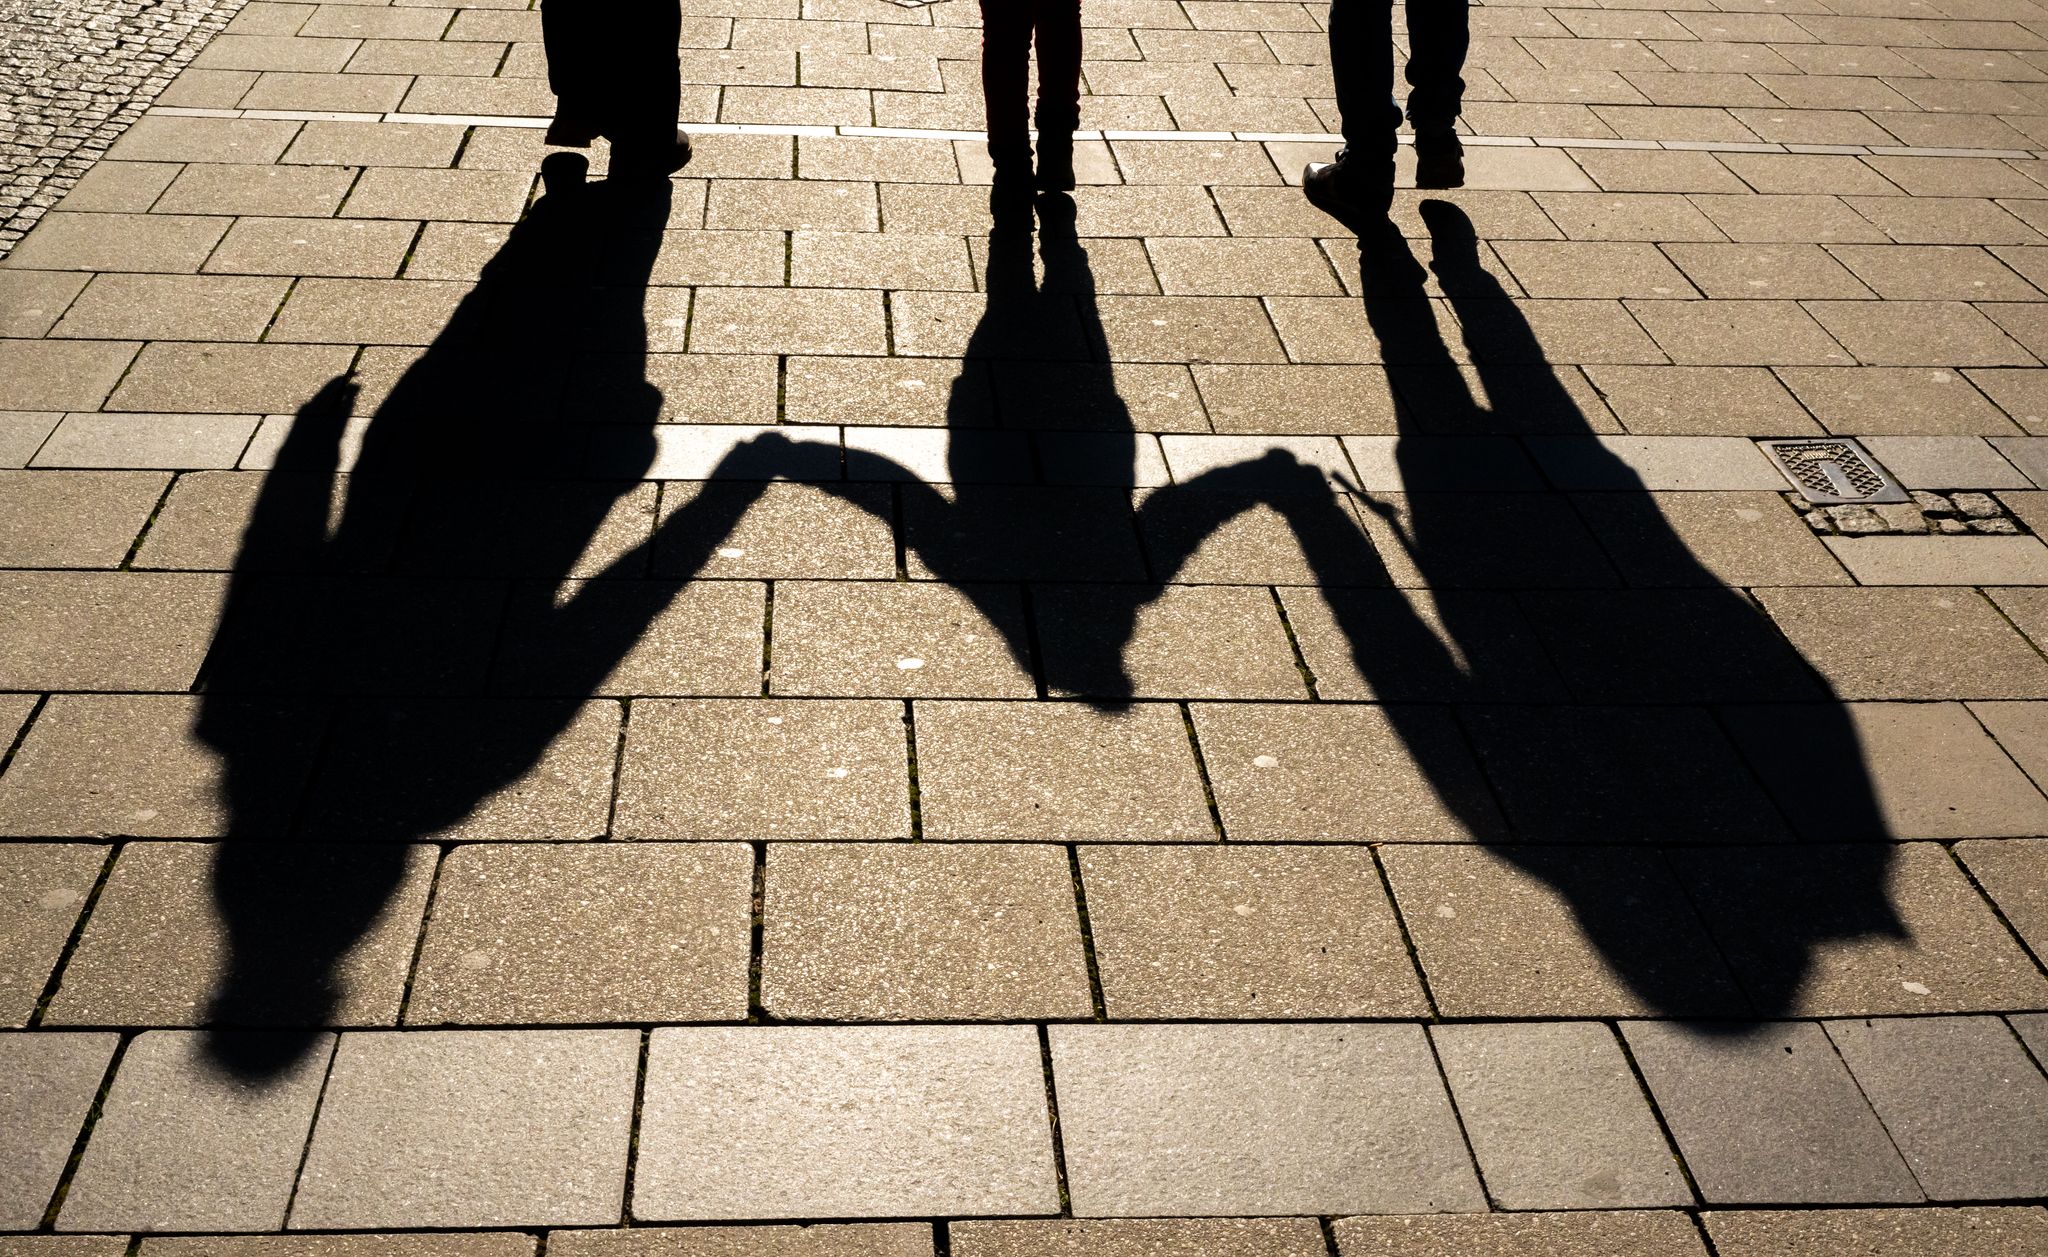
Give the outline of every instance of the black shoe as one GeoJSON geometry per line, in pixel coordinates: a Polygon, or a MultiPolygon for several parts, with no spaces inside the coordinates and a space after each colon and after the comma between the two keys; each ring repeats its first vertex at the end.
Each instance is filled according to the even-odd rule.
{"type": "Polygon", "coordinates": [[[1075,189],[1076,183],[1073,160],[1074,154],[1074,138],[1071,130],[1063,131],[1040,131],[1037,144],[1035,185],[1040,192],[1068,192],[1075,189]]]}
{"type": "Polygon", "coordinates": [[[1303,171],[1303,190],[1309,202],[1362,237],[1375,234],[1384,227],[1391,207],[1393,187],[1393,162],[1365,163],[1346,152],[1338,153],[1336,161],[1328,163],[1310,163],[1303,171]],[[1367,174],[1368,166],[1376,167],[1374,173],[1367,174]]]}
{"type": "Polygon", "coordinates": [[[634,177],[667,176],[681,170],[691,159],[693,153],[691,140],[686,131],[678,127],[671,142],[655,141],[647,144],[614,140],[609,169],[613,176],[634,177]]]}
{"type": "Polygon", "coordinates": [[[1417,133],[1415,139],[1416,169],[1416,187],[1423,189],[1444,189],[1462,187],[1465,180],[1462,145],[1455,133],[1448,130],[1431,130],[1417,133]]]}

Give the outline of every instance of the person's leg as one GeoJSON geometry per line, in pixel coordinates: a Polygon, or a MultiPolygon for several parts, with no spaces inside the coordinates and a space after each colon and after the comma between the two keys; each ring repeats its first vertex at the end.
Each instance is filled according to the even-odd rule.
{"type": "MultiPolygon", "coordinates": [[[[1329,15],[1329,39],[1336,101],[1347,151],[1376,164],[1381,157],[1390,160],[1396,151],[1401,112],[1392,99],[1394,86],[1391,50],[1392,0],[1332,0],[1329,15]]],[[[1419,0],[1419,6],[1433,0],[1419,0]]]]}
{"type": "Polygon", "coordinates": [[[680,106],[680,14],[677,0],[612,0],[611,4],[598,6],[609,13],[607,79],[610,108],[617,131],[612,133],[613,142],[662,143],[673,138],[680,106]]]}
{"type": "Polygon", "coordinates": [[[1406,116],[1416,132],[1417,184],[1424,188],[1461,186],[1463,179],[1462,149],[1453,129],[1462,107],[1463,82],[1461,74],[1469,45],[1468,0],[1405,0],[1410,47],[1405,76],[1410,87],[1406,116]]]}
{"type": "Polygon", "coordinates": [[[1390,210],[1400,110],[1394,102],[1391,45],[1392,0],[1332,0],[1329,17],[1329,36],[1336,95],[1345,147],[1334,163],[1311,163],[1304,172],[1303,190],[1310,201],[1361,235],[1377,228],[1390,210]]]}
{"type": "Polygon", "coordinates": [[[588,146],[598,135],[599,94],[602,78],[597,52],[595,7],[586,0],[544,0],[541,11],[543,39],[550,89],[558,98],[556,118],[547,135],[548,143],[580,147],[588,146]]]}
{"type": "Polygon", "coordinates": [[[1029,65],[1035,4],[1028,0],[980,0],[983,25],[982,72],[988,152],[1000,176],[1021,170],[1028,184],[1030,153],[1028,102],[1029,65]]]}
{"type": "Polygon", "coordinates": [[[627,173],[672,172],[689,159],[688,138],[677,128],[680,105],[680,12],[677,0],[616,0],[606,7],[605,132],[612,140],[614,167],[624,161],[627,173]]]}
{"type": "Polygon", "coordinates": [[[1410,49],[1405,73],[1410,89],[1406,116],[1417,132],[1451,129],[1461,111],[1464,86],[1461,74],[1469,46],[1468,0],[1405,0],[1410,49]]]}
{"type": "Polygon", "coordinates": [[[1066,191],[1074,189],[1073,156],[1073,132],[1078,128],[1082,45],[1080,0],[1038,0],[1035,37],[1039,83],[1035,113],[1038,136],[1037,186],[1043,191],[1066,191]]]}

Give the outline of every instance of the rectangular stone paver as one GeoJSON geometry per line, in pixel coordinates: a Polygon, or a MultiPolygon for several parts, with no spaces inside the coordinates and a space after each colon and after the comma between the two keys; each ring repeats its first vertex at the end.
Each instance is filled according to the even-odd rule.
{"type": "Polygon", "coordinates": [[[423,942],[406,1012],[407,1024],[475,1023],[519,1024],[737,1020],[746,1015],[752,852],[741,844],[464,846],[444,860],[437,882],[434,913],[423,942]]]}
{"type": "Polygon", "coordinates": [[[774,653],[769,666],[770,690],[779,695],[871,697],[880,695],[986,697],[1030,697],[1034,689],[1028,670],[1017,661],[1025,642],[1021,596],[1013,585],[968,586],[963,590],[931,582],[792,582],[778,585],[776,592],[774,653]]]}
{"type": "Polygon", "coordinates": [[[104,402],[137,356],[139,345],[130,341],[55,341],[14,339],[0,341],[0,409],[17,412],[62,411],[95,408],[104,402]]]}
{"type": "Polygon", "coordinates": [[[649,701],[637,702],[626,734],[616,822],[620,837],[673,839],[889,839],[910,837],[905,714],[897,701],[759,700],[649,701]]]}
{"type": "Polygon", "coordinates": [[[1825,538],[1827,546],[1861,584],[1872,585],[2048,585],[2048,547],[2033,537],[1894,536],[1825,538]]]}
{"type": "Polygon", "coordinates": [[[1947,1200],[2038,1198],[2048,1180],[2048,1083],[2008,1028],[1995,1017],[1941,1017],[1833,1021],[1824,1027],[1929,1198],[1947,1200]]]}
{"type": "Polygon", "coordinates": [[[291,1226],[298,1229],[610,1224],[617,1221],[622,1207],[639,1046],[639,1033],[628,1030],[377,1031],[342,1036],[293,1204],[291,1226]]]}
{"type": "Polygon", "coordinates": [[[1734,1025],[1720,1029],[1696,1023],[1624,1022],[1621,1030],[1702,1196],[1710,1204],[1918,1202],[1921,1191],[1819,1026],[1809,1022],[1734,1025]]]}
{"type": "Polygon", "coordinates": [[[209,574],[46,572],[11,572],[0,576],[0,686],[18,689],[151,690],[182,691],[190,686],[212,636],[224,590],[223,578],[209,574]]]}
{"type": "Polygon", "coordinates": [[[1328,1257],[1323,1238],[1314,1218],[1218,1218],[1214,1219],[1122,1219],[998,1220],[957,1222],[948,1228],[955,1257],[1328,1257]]]}
{"type": "Polygon", "coordinates": [[[1049,690],[1057,695],[1095,698],[1174,697],[1229,699],[1294,699],[1304,697],[1304,685],[1268,590],[1254,587],[1169,585],[1139,603],[1121,653],[1111,653],[1120,636],[1119,604],[1140,599],[1140,588],[1060,585],[1035,590],[1035,607],[1049,690]]]}
{"type": "Polygon", "coordinates": [[[676,1227],[640,1226],[626,1229],[550,1232],[549,1249],[559,1257],[933,1257],[933,1227],[927,1223],[820,1223],[799,1226],[769,1225],[676,1227]]]}
{"type": "Polygon", "coordinates": [[[58,695],[47,701],[0,783],[0,834],[16,837],[222,837],[233,827],[247,833],[275,834],[286,827],[311,764],[319,731],[316,715],[303,706],[201,701],[186,695],[58,695]],[[231,746],[262,767],[253,779],[238,779],[230,795],[217,746],[231,746]],[[197,728],[202,716],[211,726],[203,736],[197,728]]]}
{"type": "Polygon", "coordinates": [[[1747,1008],[1704,926],[1661,857],[1638,848],[1501,846],[1490,849],[1416,845],[1382,850],[1388,878],[1439,1011],[1451,1017],[1567,1017],[1600,1014],[1741,1015],[1747,1008]]]}
{"type": "MultiPolygon", "coordinates": [[[[696,576],[765,579],[888,579],[894,575],[893,537],[889,526],[891,490],[883,486],[835,487],[830,491],[804,484],[735,485],[710,482],[664,484],[651,571],[656,575],[683,578],[696,576]],[[701,517],[729,518],[741,502],[745,512],[723,537],[708,537],[693,525],[701,517]],[[678,517],[688,507],[692,514],[678,517]]],[[[798,387],[793,373],[789,389],[798,387]]]]}
{"type": "Polygon", "coordinates": [[[1853,582],[1837,561],[1775,492],[1757,491],[1580,494],[1574,499],[1630,585],[1644,586],[1723,584],[1738,587],[1847,585],[1853,582]],[[1676,552],[1671,544],[1673,533],[1688,553],[1676,552]]]}
{"type": "Polygon", "coordinates": [[[389,1024],[395,1022],[428,893],[435,855],[429,847],[331,847],[245,841],[230,847],[184,843],[131,842],[117,856],[46,1015],[52,1025],[202,1025],[222,1017],[222,1003],[239,1024],[389,1024]],[[308,938],[309,925],[331,932],[333,940],[308,938]]]}
{"type": "Polygon", "coordinates": [[[196,1032],[159,1030],[140,1035],[126,1051],[58,1217],[58,1228],[69,1231],[259,1231],[280,1230],[333,1045],[333,1035],[317,1034],[303,1050],[254,1077],[236,1075],[223,1057],[233,1050],[232,1040],[196,1032]]]}
{"type": "Polygon", "coordinates": [[[460,701],[362,702],[344,707],[331,726],[325,758],[310,788],[302,832],[310,838],[342,842],[401,841],[419,838],[509,840],[594,839],[606,831],[621,714],[618,704],[603,701],[473,700],[460,701]],[[445,771],[420,773],[413,766],[439,763],[445,771]],[[366,780],[382,783],[377,790],[364,790],[366,780]]]}
{"type": "Polygon", "coordinates": [[[1145,703],[1111,714],[1082,703],[916,702],[919,798],[924,838],[944,840],[1111,841],[1208,841],[1216,837],[1185,723],[1174,705],[1145,703]]]}
{"type": "Polygon", "coordinates": [[[2037,1207],[1999,1207],[1725,1212],[1709,1211],[1702,1216],[1721,1257],[1829,1257],[1847,1251],[1874,1257],[2028,1257],[2048,1244],[2048,1210],[2037,1207]]]}
{"type": "Polygon", "coordinates": [[[10,1257],[121,1257],[129,1251],[129,1240],[122,1236],[51,1235],[49,1234],[9,1236],[10,1257]]]}
{"type": "Polygon", "coordinates": [[[1539,1024],[1435,1025],[1429,1031],[1492,1199],[1510,1209],[1611,1208],[1690,1205],[1693,1197],[1623,1054],[1607,1026],[1586,1021],[1539,1024]]]}
{"type": "Polygon", "coordinates": [[[1762,589],[1755,595],[1805,659],[1818,670],[1841,699],[2022,699],[2048,697],[2048,663],[1988,601],[1969,589],[1885,588],[1881,589],[1762,589]]]}
{"type": "Polygon", "coordinates": [[[221,217],[175,215],[87,214],[60,212],[45,216],[28,238],[13,250],[8,259],[9,266],[81,271],[195,273],[232,221],[221,217]]]}
{"type": "Polygon", "coordinates": [[[770,1015],[793,1020],[1031,1020],[1088,1015],[1090,998],[1071,873],[1063,850],[1043,845],[908,846],[778,844],[769,850],[765,880],[761,1002],[770,1015]]]}
{"type": "Polygon", "coordinates": [[[1352,706],[1243,705],[1199,704],[1192,712],[1226,834],[1233,841],[1454,841],[1497,833],[1499,821],[1476,768],[1450,720],[1441,709],[1352,706]]]}
{"type": "Polygon", "coordinates": [[[1252,1019],[1423,1016],[1427,1005],[1371,855],[1363,849],[1320,850],[1285,846],[1173,850],[1141,846],[1113,846],[1083,850],[1079,859],[1107,1015],[1120,1020],[1164,1018],[1239,1018],[1252,1019]]]}
{"type": "Polygon", "coordinates": [[[107,850],[99,845],[14,843],[0,846],[0,905],[4,905],[9,925],[0,934],[0,1025],[26,1026],[65,947],[80,913],[106,862],[107,850]]]}
{"type": "Polygon", "coordinates": [[[7,1231],[30,1230],[40,1225],[119,1041],[111,1034],[0,1034],[0,1224],[7,1231]]]}
{"type": "Polygon", "coordinates": [[[647,1063],[632,1207],[637,1220],[1052,1214],[1060,1208],[1037,1035],[1027,1026],[984,1027],[668,1028],[653,1031],[647,1063]]]}
{"type": "Polygon", "coordinates": [[[642,695],[747,695],[760,693],[765,590],[754,582],[708,581],[685,584],[591,580],[555,588],[542,582],[515,587],[494,674],[494,688],[504,693],[579,697],[587,693],[642,695]],[[624,626],[637,627],[638,633],[621,634],[624,626]]]}
{"type": "Polygon", "coordinates": [[[196,470],[235,467],[260,422],[252,415],[183,414],[116,414],[74,413],[65,416],[31,462],[36,468],[196,470]]]}
{"type": "Polygon", "coordinates": [[[1704,1257],[1706,1251],[1690,1218],[1673,1211],[1636,1211],[1609,1213],[1592,1212],[1430,1216],[1338,1219],[1332,1227],[1340,1257],[1704,1257]]]}
{"type": "Polygon", "coordinates": [[[1858,703],[1836,708],[1734,707],[1723,712],[1733,739],[1800,834],[1808,839],[1837,840],[2026,836],[2048,832],[2048,800],[1961,704],[1858,703]],[[1807,789],[1817,770],[1835,774],[1853,790],[1870,792],[1876,806],[1841,807],[1841,799],[1807,789]],[[1853,735],[1822,747],[1809,734],[1814,722],[1846,723],[1853,735]]]}
{"type": "MultiPolygon", "coordinates": [[[[112,410],[168,413],[283,414],[297,411],[335,378],[349,371],[357,350],[348,345],[212,344],[157,342],[144,347],[141,353],[123,356],[112,372],[121,386],[108,398],[104,387],[92,399],[66,405],[73,409],[97,405],[104,399],[112,410]],[[131,357],[135,363],[124,377],[119,373],[131,357]]],[[[4,346],[0,346],[0,364],[5,362],[4,346]]]]}
{"type": "Polygon", "coordinates": [[[187,1237],[183,1236],[146,1236],[141,1244],[151,1257],[533,1257],[537,1247],[537,1237],[513,1232],[418,1233],[187,1237]]]}
{"type": "Polygon", "coordinates": [[[1673,854],[1680,877],[1743,986],[1763,1012],[1833,1016],[2032,1009],[2048,1001],[2048,982],[1939,843],[1911,843],[1883,849],[1869,844],[1681,851],[1673,854]]]}
{"type": "Polygon", "coordinates": [[[88,472],[45,474],[26,472],[0,472],[0,564],[16,568],[116,567],[124,560],[169,484],[169,476],[145,472],[88,472]]]}
{"type": "Polygon", "coordinates": [[[1070,1192],[1076,1216],[1270,1215],[1483,1210],[1486,1205],[1422,1030],[1415,1025],[1053,1026],[1049,1031],[1070,1192]]]}

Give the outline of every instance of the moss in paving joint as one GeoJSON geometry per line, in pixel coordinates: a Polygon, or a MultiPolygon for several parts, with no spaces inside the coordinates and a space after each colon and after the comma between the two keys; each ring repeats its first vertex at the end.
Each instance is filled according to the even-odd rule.
{"type": "MultiPolygon", "coordinates": [[[[170,495],[187,473],[174,473],[143,523],[135,539],[117,566],[117,570],[126,571],[134,570],[133,564],[148,536],[166,506],[170,495]]],[[[0,758],[0,771],[4,771],[4,758],[0,758]]],[[[252,430],[251,439],[255,436],[252,430]]]]}
{"type": "Polygon", "coordinates": [[[415,940],[401,992],[396,1022],[400,1026],[406,1025],[406,1015],[424,950],[424,942],[432,921],[438,889],[438,880],[445,860],[454,847],[454,843],[437,843],[434,866],[429,873],[429,879],[419,932],[415,940]]]}
{"type": "Polygon", "coordinates": [[[1185,733],[1194,760],[1205,805],[1218,841],[1226,841],[1226,836],[1211,778],[1191,714],[1191,707],[1185,700],[1174,704],[1182,717],[1185,733]]]}
{"type": "Polygon", "coordinates": [[[1427,1020],[1432,1023],[1440,1022],[1442,1017],[1431,987],[1428,975],[1422,964],[1417,947],[1381,859],[1380,844],[1372,843],[1367,845],[1382,892],[1393,913],[1393,918],[1411,966],[1416,975],[1427,1006],[1427,1020]]]}
{"type": "Polygon", "coordinates": [[[325,1098],[339,1054],[340,1036],[338,1032],[329,1046],[327,1059],[308,1124],[306,1140],[302,1143],[285,1205],[285,1218],[289,1220],[310,1154],[312,1132],[317,1126],[325,1098]]]}
{"type": "Polygon", "coordinates": [[[617,811],[622,787],[627,737],[635,700],[629,698],[621,701],[620,719],[614,745],[606,817],[602,838],[608,840],[616,838],[617,811]]]}
{"type": "MultiPolygon", "coordinates": [[[[631,1227],[636,1221],[632,1213],[636,1170],[640,1147],[643,1108],[646,1089],[652,1029],[641,1028],[639,1036],[633,1103],[629,1121],[628,1155],[623,1178],[621,1206],[622,1225],[631,1227]]],[[[542,1231],[535,1257],[545,1257],[547,1232],[542,1231]]]]}
{"type": "Polygon", "coordinates": [[[1042,702],[1050,697],[1044,661],[1045,655],[1038,630],[1038,619],[1031,585],[1027,582],[1019,585],[1020,605],[1025,632],[1026,648],[1030,657],[1029,661],[1036,698],[1042,702]]]}
{"type": "Polygon", "coordinates": [[[760,1024],[768,1018],[762,1000],[762,982],[764,966],[765,932],[765,869],[768,847],[764,840],[751,843],[754,858],[750,887],[750,939],[747,1010],[746,1024],[760,1024]]]}
{"type": "Polygon", "coordinates": [[[101,867],[81,906],[79,913],[27,1022],[28,1027],[40,1027],[59,987],[62,974],[72,958],[107,883],[119,848],[110,843],[103,858],[101,867]]]}
{"type": "Polygon", "coordinates": [[[108,1063],[93,1100],[87,1111],[56,1187],[37,1229],[45,1232],[53,1230],[90,1138],[103,1111],[104,1104],[130,1044],[140,1031],[122,1032],[108,1063]]]}
{"type": "Polygon", "coordinates": [[[1078,853],[1078,846],[1068,843],[1067,852],[1071,880],[1079,926],[1094,1020],[1099,1023],[1107,1021],[1103,989],[1078,853]]]}
{"type": "Polygon", "coordinates": [[[775,594],[775,582],[771,580],[765,582],[764,606],[762,628],[762,643],[760,696],[767,697],[771,691],[773,618],[775,594]]]}
{"type": "Polygon", "coordinates": [[[1277,587],[1269,587],[1269,592],[1290,648],[1295,665],[1307,691],[1310,702],[1322,702],[1313,670],[1308,663],[1277,587]]]}
{"type": "Polygon", "coordinates": [[[1072,1212],[1062,1134],[1048,1030],[1044,1024],[1038,1024],[1037,1030],[1048,1120],[1053,1152],[1060,1216],[1072,1217],[1072,1212]]]}
{"type": "Polygon", "coordinates": [[[923,841],[922,805],[918,755],[913,704],[906,698],[903,702],[902,721],[905,733],[908,786],[908,803],[911,841],[923,841]]]}
{"type": "Polygon", "coordinates": [[[894,553],[896,582],[908,582],[910,578],[907,567],[907,551],[904,503],[902,485],[891,485],[890,490],[890,524],[894,553]]]}

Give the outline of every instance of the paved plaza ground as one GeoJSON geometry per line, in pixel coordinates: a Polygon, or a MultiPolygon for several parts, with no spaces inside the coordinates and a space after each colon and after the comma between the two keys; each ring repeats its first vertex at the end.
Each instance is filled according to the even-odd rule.
{"type": "Polygon", "coordinates": [[[1367,254],[1294,185],[1335,147],[1323,5],[1274,0],[1089,0],[1080,189],[1023,226],[988,215],[974,6],[964,0],[688,0],[683,64],[696,159],[668,184],[604,180],[605,151],[550,154],[538,15],[525,2],[248,4],[191,7],[196,53],[160,94],[137,72],[78,109],[132,124],[0,263],[0,1034],[0,1255],[37,1257],[2042,1257],[2048,1246],[2048,313],[2048,6],[2029,0],[1753,0],[1474,7],[1467,189],[1395,197],[1405,247],[1367,254]],[[1911,500],[1823,509],[1794,494],[1760,439],[1857,437],[1911,500]]]}

